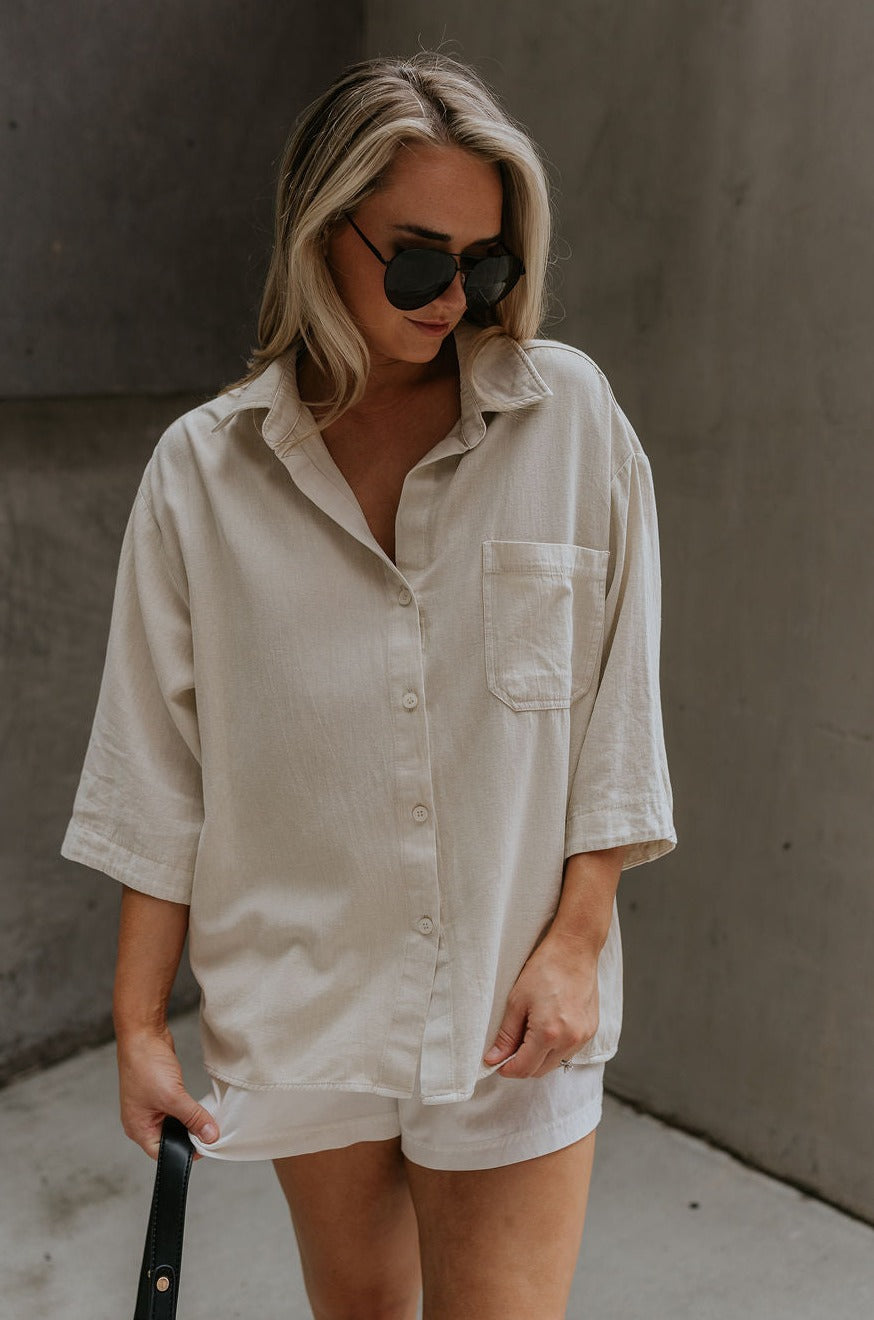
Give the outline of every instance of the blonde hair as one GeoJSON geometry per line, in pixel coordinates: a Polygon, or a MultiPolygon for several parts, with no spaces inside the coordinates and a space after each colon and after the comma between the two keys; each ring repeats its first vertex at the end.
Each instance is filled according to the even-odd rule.
{"type": "Polygon", "coordinates": [[[352,64],[296,118],[281,160],[276,197],[274,242],[258,320],[258,345],[250,355],[247,374],[225,390],[254,381],[272,361],[295,344],[303,344],[334,389],[320,406],[328,405],[319,425],[327,426],[363,397],[371,363],[366,343],[340,298],[326,262],[326,245],[332,228],[379,186],[402,144],[456,145],[499,167],[503,186],[502,240],[524,261],[525,273],[506,298],[487,311],[466,318],[483,327],[474,353],[493,335],[506,334],[519,341],[537,336],[547,310],[546,278],[552,241],[553,200],[544,157],[526,131],[508,114],[496,95],[472,68],[443,53],[423,50],[406,57],[380,56],[352,64]]]}

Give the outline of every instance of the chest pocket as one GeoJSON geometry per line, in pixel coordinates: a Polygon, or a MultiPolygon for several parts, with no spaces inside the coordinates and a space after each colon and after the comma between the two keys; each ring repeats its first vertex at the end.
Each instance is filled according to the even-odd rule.
{"type": "Polygon", "coordinates": [[[609,551],[562,543],[488,540],[482,543],[484,645],[487,683],[491,692],[514,710],[565,708],[587,691],[593,681],[603,642],[605,586],[609,551]]]}

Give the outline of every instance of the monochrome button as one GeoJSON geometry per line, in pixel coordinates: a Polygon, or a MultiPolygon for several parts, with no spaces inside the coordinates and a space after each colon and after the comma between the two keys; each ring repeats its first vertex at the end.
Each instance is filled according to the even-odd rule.
{"type": "Polygon", "coordinates": [[[429,813],[427,807],[422,804],[417,804],[412,810],[411,814],[417,822],[422,823],[428,819],[429,813]]]}
{"type": "Polygon", "coordinates": [[[416,923],[416,927],[422,934],[430,934],[434,928],[434,924],[431,918],[427,916],[422,916],[416,923]]]}
{"type": "Polygon", "coordinates": [[[403,695],[403,705],[408,710],[414,710],[418,705],[418,697],[415,692],[409,691],[403,695]]]}
{"type": "Polygon", "coordinates": [[[401,605],[408,605],[412,599],[412,593],[406,588],[402,588],[398,593],[398,600],[401,605]]]}

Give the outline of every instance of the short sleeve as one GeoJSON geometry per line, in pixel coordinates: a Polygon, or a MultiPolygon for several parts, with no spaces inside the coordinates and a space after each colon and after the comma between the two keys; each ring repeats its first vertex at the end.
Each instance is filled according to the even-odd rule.
{"type": "Polygon", "coordinates": [[[596,700],[569,787],[564,855],[626,845],[625,868],[658,858],[675,847],[672,793],[665,752],[659,678],[661,587],[657,518],[650,463],[618,406],[619,417],[633,449],[611,481],[610,548],[606,589],[604,645],[596,700]]]}
{"type": "Polygon", "coordinates": [[[141,486],[130,513],[121,547],[104,668],[90,738],[69,824],[61,848],[61,856],[100,870],[139,891],[177,902],[189,903],[196,855],[203,822],[201,759],[194,683],[193,644],[184,574],[172,573],[159,529],[141,486]]]}

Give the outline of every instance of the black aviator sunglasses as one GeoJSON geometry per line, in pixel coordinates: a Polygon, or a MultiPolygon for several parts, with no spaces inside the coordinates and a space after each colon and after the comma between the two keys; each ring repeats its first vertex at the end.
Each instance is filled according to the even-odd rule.
{"type": "Polygon", "coordinates": [[[412,310],[426,305],[446,291],[460,270],[469,310],[482,310],[492,307],[510,292],[524,272],[522,260],[502,247],[501,253],[480,258],[467,257],[463,254],[451,254],[434,248],[404,248],[387,261],[348,215],[351,225],[385,267],[384,287],[389,303],[401,310],[412,310]]]}

